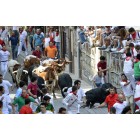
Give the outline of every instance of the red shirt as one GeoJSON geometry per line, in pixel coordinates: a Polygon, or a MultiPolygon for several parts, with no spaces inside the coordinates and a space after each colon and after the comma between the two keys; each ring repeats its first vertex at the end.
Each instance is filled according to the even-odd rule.
{"type": "Polygon", "coordinates": [[[108,112],[110,112],[110,108],[113,107],[113,106],[116,102],[118,98],[118,94],[116,93],[115,95],[114,93],[112,97],[112,94],[110,94],[106,97],[105,102],[108,106],[108,112]]]}
{"type": "MultiPolygon", "coordinates": [[[[99,62],[97,65],[98,70],[99,72],[99,67],[101,67],[101,69],[106,69],[106,62],[99,62]]],[[[105,70],[104,75],[106,75],[106,71],[105,70]]]]}
{"type": "Polygon", "coordinates": [[[27,89],[31,89],[30,90],[33,95],[37,95],[37,91],[38,85],[36,83],[35,85],[31,83],[29,84],[27,89]]]}
{"type": "Polygon", "coordinates": [[[20,109],[19,114],[33,114],[33,112],[31,108],[25,105],[20,109]]]}
{"type": "Polygon", "coordinates": [[[41,51],[40,51],[34,50],[36,51],[33,51],[32,55],[37,56],[35,57],[41,58],[41,51]]]}
{"type": "Polygon", "coordinates": [[[3,46],[5,45],[4,41],[0,39],[0,45],[3,46]]]}

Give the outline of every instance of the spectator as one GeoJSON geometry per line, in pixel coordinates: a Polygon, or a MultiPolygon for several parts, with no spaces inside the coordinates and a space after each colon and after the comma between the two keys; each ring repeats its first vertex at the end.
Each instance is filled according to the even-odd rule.
{"type": "Polygon", "coordinates": [[[59,109],[58,114],[67,114],[66,109],[67,108],[62,107],[60,108],[59,109]]]}
{"type": "Polygon", "coordinates": [[[26,99],[25,100],[25,105],[21,107],[20,112],[19,110],[19,114],[33,114],[33,112],[30,106],[30,102],[31,102],[29,98],[28,98],[26,99]]]}
{"type": "Polygon", "coordinates": [[[134,113],[134,90],[133,92],[132,87],[130,81],[128,81],[126,75],[125,74],[121,74],[121,79],[120,84],[121,86],[126,99],[127,103],[131,108],[132,113],[134,113]]]}
{"type": "Polygon", "coordinates": [[[85,34],[85,30],[83,26],[80,26],[78,32],[78,33],[80,40],[81,44],[82,44],[87,41],[86,38],[85,34]]]}
{"type": "Polygon", "coordinates": [[[0,32],[0,36],[3,40],[6,45],[7,45],[8,36],[8,32],[3,25],[0,32]]]}
{"type": "Polygon", "coordinates": [[[129,27],[129,31],[128,29],[130,36],[129,37],[133,40],[131,41],[135,41],[139,39],[140,39],[140,33],[136,31],[132,26],[130,29],[129,27]]]}
{"type": "Polygon", "coordinates": [[[40,106],[40,110],[42,111],[37,114],[53,114],[51,111],[47,110],[46,109],[46,104],[45,103],[41,103],[40,106]]]}
{"type": "Polygon", "coordinates": [[[137,55],[137,51],[136,51],[134,43],[130,43],[129,45],[131,54],[132,54],[132,56],[134,59],[137,55]]]}

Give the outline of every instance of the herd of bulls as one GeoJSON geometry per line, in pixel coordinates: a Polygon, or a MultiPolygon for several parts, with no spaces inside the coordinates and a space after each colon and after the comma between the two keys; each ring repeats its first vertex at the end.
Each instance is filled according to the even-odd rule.
{"type": "Polygon", "coordinates": [[[41,89],[44,87],[45,87],[49,90],[48,91],[53,93],[54,97],[56,97],[54,92],[56,88],[60,88],[62,92],[63,87],[68,86],[66,87],[71,87],[72,85],[72,80],[69,74],[63,73],[64,69],[65,71],[66,64],[68,64],[72,61],[68,61],[62,58],[60,59],[54,60],[50,59],[44,60],[41,61],[41,60],[32,55],[30,55],[25,57],[23,64],[21,64],[15,60],[10,60],[8,63],[8,69],[10,74],[11,74],[13,82],[15,83],[18,88],[18,86],[20,81],[24,81],[28,86],[28,79],[29,77],[30,81],[33,76],[39,77],[37,82],[40,89],[41,89]]]}
{"type": "MultiPolygon", "coordinates": [[[[30,81],[33,76],[36,76],[38,80],[37,81],[38,87],[41,89],[45,87],[48,91],[49,92],[53,93],[54,98],[56,98],[55,93],[55,89],[59,88],[61,91],[62,96],[65,97],[65,95],[63,90],[66,86],[68,90],[69,87],[72,87],[72,79],[69,74],[62,72],[65,70],[66,64],[68,64],[72,61],[67,61],[64,59],[53,60],[51,59],[39,61],[41,60],[32,55],[28,55],[24,60],[23,64],[18,63],[16,60],[10,60],[8,63],[8,69],[12,77],[14,83],[16,83],[17,88],[18,86],[20,81],[24,81],[27,86],[29,82],[28,79],[30,79],[30,81]]],[[[108,83],[106,83],[100,88],[92,89],[86,92],[86,97],[87,101],[86,102],[86,106],[92,107],[95,103],[101,103],[105,100],[106,96],[110,93],[107,91],[106,90],[110,87],[112,87],[112,85],[108,83]]],[[[38,96],[43,96],[42,94],[38,93],[38,96]]]]}

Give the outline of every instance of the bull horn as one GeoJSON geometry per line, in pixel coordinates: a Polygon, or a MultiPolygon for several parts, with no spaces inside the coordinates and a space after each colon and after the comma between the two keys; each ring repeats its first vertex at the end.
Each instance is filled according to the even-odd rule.
{"type": "Polygon", "coordinates": [[[73,61],[66,61],[67,63],[71,63],[73,61]]]}
{"type": "Polygon", "coordinates": [[[12,73],[15,74],[13,73],[17,73],[17,71],[13,71],[12,73]]]}
{"type": "Polygon", "coordinates": [[[54,60],[54,62],[58,62],[58,58],[57,60],[54,60]]]}
{"type": "Polygon", "coordinates": [[[62,65],[63,67],[63,63],[61,64],[56,64],[61,67],[62,65]]]}
{"type": "Polygon", "coordinates": [[[26,70],[24,70],[22,71],[28,74],[28,71],[26,70]]]}

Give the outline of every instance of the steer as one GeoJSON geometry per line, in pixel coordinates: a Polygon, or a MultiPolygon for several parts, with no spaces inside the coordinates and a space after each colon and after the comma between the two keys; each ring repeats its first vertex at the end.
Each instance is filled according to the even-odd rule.
{"type": "Polygon", "coordinates": [[[86,100],[86,106],[92,108],[93,107],[95,103],[100,103],[100,104],[104,102],[106,98],[109,94],[109,88],[113,87],[113,85],[109,83],[104,83],[106,84],[103,84],[101,88],[97,88],[93,89],[90,90],[85,93],[86,94],[86,98],[87,102],[86,100]]]}
{"type": "Polygon", "coordinates": [[[21,82],[19,81],[24,81],[27,86],[28,84],[28,71],[22,67],[18,69],[19,70],[13,71],[13,74],[17,75],[16,76],[16,81],[17,85],[21,82]]]}

